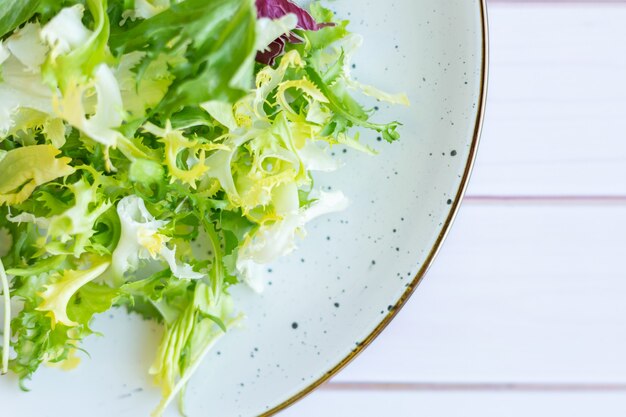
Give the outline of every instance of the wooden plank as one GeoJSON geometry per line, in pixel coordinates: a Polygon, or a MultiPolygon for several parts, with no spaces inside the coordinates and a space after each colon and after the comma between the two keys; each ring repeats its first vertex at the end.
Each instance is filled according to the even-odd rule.
{"type": "Polygon", "coordinates": [[[552,394],[530,393],[513,394],[509,393],[454,393],[400,392],[318,391],[279,415],[283,417],[342,417],[346,416],[379,417],[383,416],[404,417],[424,416],[433,417],[465,417],[469,416],[496,417],[561,416],[574,417],[600,416],[605,417],[622,417],[626,409],[626,394],[580,394],[572,393],[552,394]]]}
{"type": "Polygon", "coordinates": [[[469,190],[469,195],[626,195],[626,141],[624,135],[626,124],[626,55],[620,52],[626,39],[626,8],[624,4],[583,5],[547,4],[496,4],[490,7],[491,64],[489,102],[483,137],[474,175],[469,190]]]}
{"type": "Polygon", "coordinates": [[[465,205],[435,265],[406,307],[379,338],[351,365],[336,377],[335,381],[479,383],[533,382],[538,383],[626,383],[626,362],[623,357],[626,347],[626,267],[622,261],[626,248],[626,217],[623,205],[603,206],[573,203],[553,206],[537,205],[465,205]]]}

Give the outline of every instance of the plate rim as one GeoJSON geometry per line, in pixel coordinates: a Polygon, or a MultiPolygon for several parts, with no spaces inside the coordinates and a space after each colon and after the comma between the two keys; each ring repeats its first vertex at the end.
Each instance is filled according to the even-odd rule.
{"type": "Polygon", "coordinates": [[[432,265],[455,220],[467,189],[476,158],[484,122],[488,86],[489,68],[489,33],[487,0],[479,0],[482,35],[481,44],[482,52],[481,73],[478,106],[473,135],[467,160],[457,192],[449,214],[437,238],[423,264],[396,303],[387,314],[360,344],[337,364],[319,378],[298,392],[269,410],[259,415],[259,417],[270,417],[288,408],[310,394],[324,383],[337,374],[365,350],[382,332],[391,322],[413,294],[432,265]]]}

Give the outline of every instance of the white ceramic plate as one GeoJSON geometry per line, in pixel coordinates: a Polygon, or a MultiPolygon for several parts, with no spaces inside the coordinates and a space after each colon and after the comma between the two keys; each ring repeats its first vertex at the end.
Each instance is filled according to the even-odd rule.
{"type": "MultiPolygon", "coordinates": [[[[353,31],[364,35],[365,43],[356,60],[355,75],[364,82],[379,86],[388,91],[406,91],[412,102],[411,108],[380,107],[379,120],[395,119],[403,122],[401,142],[391,145],[363,136],[382,152],[376,158],[337,148],[336,153],[347,163],[340,173],[318,178],[318,182],[344,191],[353,202],[348,211],[317,221],[297,252],[273,267],[265,294],[259,296],[244,288],[235,291],[239,307],[249,315],[244,327],[225,336],[192,380],[187,391],[188,417],[249,417],[277,411],[311,390],[351,359],[383,329],[419,282],[450,226],[467,181],[476,149],[484,101],[486,74],[486,34],[485,7],[482,0],[339,0],[329,3],[341,17],[351,18],[353,31]]],[[[119,311],[112,315],[99,317],[94,326],[106,337],[92,337],[84,346],[91,355],[72,373],[43,368],[29,385],[31,393],[21,393],[13,376],[0,377],[0,412],[5,416],[70,417],[147,417],[160,398],[158,390],[153,387],[146,373],[161,335],[160,327],[119,311]]],[[[175,406],[166,415],[178,416],[175,406]]]]}

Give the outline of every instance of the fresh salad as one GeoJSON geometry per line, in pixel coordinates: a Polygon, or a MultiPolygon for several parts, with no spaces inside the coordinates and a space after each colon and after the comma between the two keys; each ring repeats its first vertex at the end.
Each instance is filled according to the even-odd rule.
{"type": "Polygon", "coordinates": [[[23,387],[42,363],[76,363],[82,340],[94,333],[90,325],[94,316],[118,306],[164,324],[165,332],[149,372],[162,391],[162,400],[153,414],[158,417],[183,389],[215,341],[243,320],[228,289],[243,283],[260,292],[265,265],[294,250],[307,222],[347,206],[343,193],[316,190],[312,174],[339,168],[329,149],[339,145],[374,154],[368,145],[359,141],[358,130],[369,129],[389,143],[398,139],[398,122],[380,123],[370,120],[375,110],[362,107],[354,97],[361,94],[394,104],[408,104],[407,96],[387,94],[350,78],[350,58],[362,39],[348,31],[348,24],[318,3],[312,3],[308,11],[286,0],[2,0],[0,10],[0,280],[3,304],[1,371],[17,373],[23,387]]]}

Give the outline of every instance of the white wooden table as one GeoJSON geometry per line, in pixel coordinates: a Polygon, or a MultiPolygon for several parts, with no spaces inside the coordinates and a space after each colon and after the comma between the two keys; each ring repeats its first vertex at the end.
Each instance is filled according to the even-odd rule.
{"type": "Polygon", "coordinates": [[[491,68],[489,104],[481,148],[468,195],[451,234],[431,272],[397,319],[365,353],[324,387],[280,415],[284,417],[418,416],[431,417],[531,417],[626,416],[626,167],[626,1],[531,1],[493,0],[490,5],[491,41],[491,68]]]}

